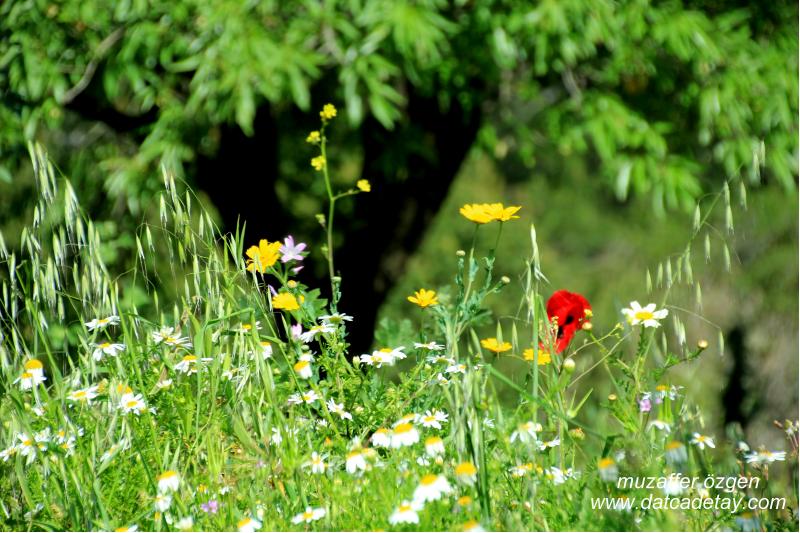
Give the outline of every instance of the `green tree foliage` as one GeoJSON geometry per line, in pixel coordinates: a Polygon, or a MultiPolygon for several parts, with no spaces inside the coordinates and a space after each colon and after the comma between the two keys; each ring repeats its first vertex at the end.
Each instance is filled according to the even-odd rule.
{"type": "MultiPolygon", "coordinates": [[[[136,222],[146,213],[161,182],[152,178],[162,164],[207,190],[229,230],[240,215],[256,233],[297,227],[291,217],[315,212],[314,195],[290,192],[316,187],[302,140],[313,124],[299,114],[331,101],[344,108],[340,131],[347,144],[342,161],[333,161],[343,179],[370,178],[376,185],[370,206],[354,208],[354,227],[344,228],[355,242],[376,241],[375,225],[386,228],[376,258],[393,249],[406,251],[389,264],[379,259],[361,264],[339,263],[361,279],[373,279],[377,301],[364,306],[375,310],[446,194],[466,154],[477,145],[526,175],[542,151],[596,159],[597,175],[621,201],[631,194],[650,195],[657,210],[690,207],[709,181],[739,177],[755,182],[770,181],[794,189],[797,172],[797,7],[795,3],[681,2],[550,0],[523,2],[490,0],[252,1],[82,1],[10,0],[0,5],[0,180],[23,182],[17,172],[25,163],[25,140],[35,138],[50,147],[61,167],[84,190],[98,190],[92,212],[100,218],[132,213],[136,222]],[[271,226],[262,221],[265,204],[270,204],[271,226]]],[[[3,209],[20,200],[10,193],[3,209]]]]}

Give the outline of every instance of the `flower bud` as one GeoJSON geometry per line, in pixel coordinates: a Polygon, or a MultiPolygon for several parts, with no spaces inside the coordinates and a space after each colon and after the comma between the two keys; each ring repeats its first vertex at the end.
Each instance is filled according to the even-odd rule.
{"type": "Polygon", "coordinates": [[[702,339],[697,342],[697,347],[701,350],[708,348],[708,341],[704,339],[702,339]]]}
{"type": "Polygon", "coordinates": [[[297,287],[298,285],[298,283],[294,280],[289,280],[287,284],[287,286],[288,288],[293,289],[297,287]]]}
{"type": "Polygon", "coordinates": [[[508,284],[511,282],[510,278],[507,276],[503,276],[501,279],[501,281],[502,283],[507,285],[508,284]]]}
{"type": "Polygon", "coordinates": [[[570,358],[568,358],[564,361],[563,366],[563,368],[566,372],[570,374],[574,372],[575,368],[575,363],[574,359],[570,358]]]}
{"type": "Polygon", "coordinates": [[[458,250],[456,253],[457,256],[460,257],[464,257],[466,254],[464,250],[458,250]]]}
{"type": "Polygon", "coordinates": [[[583,430],[579,427],[569,430],[569,434],[573,439],[578,440],[584,440],[585,438],[585,434],[583,430]]]}
{"type": "Polygon", "coordinates": [[[618,399],[617,395],[612,393],[608,395],[608,400],[611,402],[613,402],[617,400],[618,399]]]}
{"type": "Polygon", "coordinates": [[[591,331],[593,327],[592,323],[588,321],[582,324],[582,329],[586,331],[591,331]]]}

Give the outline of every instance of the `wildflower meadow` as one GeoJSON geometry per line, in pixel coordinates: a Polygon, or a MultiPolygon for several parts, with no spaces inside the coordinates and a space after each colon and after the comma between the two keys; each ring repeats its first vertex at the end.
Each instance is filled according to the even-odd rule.
{"type": "Polygon", "coordinates": [[[367,203],[374,185],[365,179],[340,191],[331,177],[328,161],[336,146],[327,129],[338,117],[336,106],[326,103],[305,143],[314,177],[325,184],[327,212],[318,216],[318,242],[301,242],[290,235],[253,235],[246,226],[224,234],[182,180],[164,170],[156,221],[143,223],[133,237],[136,249],[123,273],[111,273],[104,261],[98,228],[81,207],[81,194],[54,167],[42,145],[28,145],[38,193],[33,217],[21,231],[21,249],[12,251],[0,240],[2,263],[0,445],[0,513],[4,530],[228,531],[359,530],[755,530],[797,530],[797,421],[780,422],[786,440],[776,449],[751,446],[741,434],[709,434],[702,412],[673,371],[703,358],[720,358],[724,338],[690,338],[683,324],[695,312],[670,305],[674,291],[687,289],[702,297],[692,270],[703,266],[695,257],[725,255],[726,232],[710,226],[710,218],[731,210],[731,182],[698,203],[684,249],[647,272],[636,294],[620,294],[621,308],[599,308],[573,287],[552,287],[540,259],[539,235],[526,205],[506,205],[501,198],[478,198],[460,208],[459,221],[473,238],[440,253],[453,275],[449,287],[419,287],[402,302],[418,318],[415,329],[400,341],[363,353],[352,351],[349,340],[360,319],[348,313],[334,236],[338,202],[347,197],[367,203]],[[495,263],[505,227],[525,224],[530,239],[516,245],[518,272],[498,272],[495,263]],[[321,286],[304,285],[298,273],[312,261],[311,248],[322,249],[328,280],[321,286]],[[515,314],[494,317],[487,304],[496,298],[514,301],[515,314]],[[612,393],[576,392],[589,377],[609,384],[612,393]],[[171,279],[175,295],[167,301],[152,286],[171,279]],[[592,327],[597,315],[615,316],[609,329],[592,327]],[[515,359],[523,370],[508,374],[499,363],[515,359]],[[146,294],[147,305],[131,303],[130,291],[146,294]]]}

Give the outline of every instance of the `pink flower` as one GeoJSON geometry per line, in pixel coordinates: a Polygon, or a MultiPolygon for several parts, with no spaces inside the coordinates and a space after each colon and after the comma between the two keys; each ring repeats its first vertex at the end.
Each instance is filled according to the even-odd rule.
{"type": "Polygon", "coordinates": [[[293,237],[290,235],[284,239],[284,245],[280,247],[281,260],[284,264],[292,260],[302,261],[304,257],[301,254],[305,249],[307,245],[304,243],[295,244],[293,237]]]}

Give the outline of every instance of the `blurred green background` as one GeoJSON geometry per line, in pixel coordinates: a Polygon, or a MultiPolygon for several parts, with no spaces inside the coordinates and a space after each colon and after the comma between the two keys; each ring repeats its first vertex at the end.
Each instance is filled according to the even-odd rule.
{"type": "MultiPolygon", "coordinates": [[[[683,250],[691,233],[693,210],[730,182],[734,233],[728,232],[723,203],[710,220],[711,257],[706,262],[701,241],[695,244],[692,266],[703,291],[701,310],[693,290],[678,286],[672,294],[672,313],[685,321],[688,345],[707,337],[713,346],[701,360],[678,368],[671,380],[685,386],[709,413],[707,423],[716,432],[732,422],[744,425],[753,444],[779,445],[772,419],[797,418],[798,316],[797,183],[798,11],[797,2],[549,0],[530,2],[487,0],[190,1],[8,0],[0,5],[0,228],[9,247],[19,246],[21,226],[32,219],[36,190],[25,144],[41,142],[75,189],[104,239],[107,264],[123,273],[135,258],[135,232],[143,221],[157,220],[162,167],[193,189],[226,232],[246,221],[248,241],[281,239],[289,233],[310,244],[311,256],[301,278],[311,286],[324,286],[323,232],[313,216],[324,210],[325,185],[308,163],[315,149],[303,142],[308,132],[319,127],[318,110],[330,101],[340,110],[330,129],[330,166],[337,189],[348,189],[361,177],[373,182],[373,192],[340,202],[336,230],[337,267],[343,278],[343,310],[358,317],[350,338],[356,352],[379,342],[409,342],[421,315],[404,298],[420,287],[445,291],[454,274],[456,250],[468,246],[473,226],[457,214],[463,203],[496,201],[522,206],[521,219],[505,225],[496,268],[513,283],[489,304],[506,328],[519,303],[519,277],[530,249],[529,226],[535,222],[549,291],[564,288],[585,294],[594,307],[597,332],[613,327],[628,302],[658,300],[646,292],[646,272],[683,250]],[[726,337],[725,354],[715,353],[717,330],[726,337]],[[724,247],[729,245],[731,272],[725,268],[724,247]]],[[[130,285],[122,297],[148,312],[148,294],[130,285]]],[[[580,386],[607,393],[601,374],[580,386]]],[[[479,245],[486,251],[495,235],[483,230],[479,245]]],[[[167,298],[176,289],[167,283],[155,288],[167,298]]],[[[579,368],[589,367],[593,353],[580,357],[579,368]]]]}

